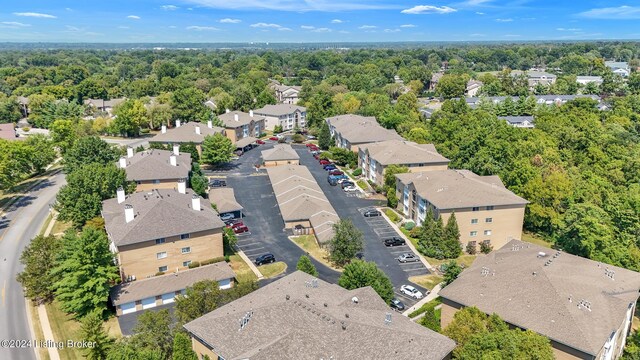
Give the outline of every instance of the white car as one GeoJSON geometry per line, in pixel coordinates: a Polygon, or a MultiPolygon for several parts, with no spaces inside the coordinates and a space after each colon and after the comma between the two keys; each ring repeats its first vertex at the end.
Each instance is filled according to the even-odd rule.
{"type": "Polygon", "coordinates": [[[231,213],[225,213],[220,215],[220,219],[223,221],[230,220],[234,218],[234,215],[231,213]]]}
{"type": "Polygon", "coordinates": [[[353,186],[345,186],[347,187],[343,188],[343,191],[348,192],[355,192],[359,191],[357,187],[353,186]]]}
{"type": "Polygon", "coordinates": [[[418,290],[412,286],[410,285],[402,285],[400,289],[401,293],[402,293],[412,298],[419,299],[423,298],[423,294],[418,290]]]}
{"type": "Polygon", "coordinates": [[[344,182],[345,181],[351,181],[351,179],[347,177],[348,178],[342,178],[338,180],[338,184],[340,184],[344,182]]]}

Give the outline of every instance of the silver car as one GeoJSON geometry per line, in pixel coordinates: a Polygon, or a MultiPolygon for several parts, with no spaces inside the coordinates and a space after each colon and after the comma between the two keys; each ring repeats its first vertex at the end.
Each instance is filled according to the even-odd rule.
{"type": "Polygon", "coordinates": [[[413,262],[417,262],[421,260],[418,257],[411,253],[403,253],[405,254],[401,254],[398,258],[398,261],[402,263],[413,262]]]}

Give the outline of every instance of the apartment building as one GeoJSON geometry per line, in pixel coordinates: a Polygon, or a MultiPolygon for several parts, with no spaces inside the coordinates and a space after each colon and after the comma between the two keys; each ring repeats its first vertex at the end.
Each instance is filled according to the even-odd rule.
{"type": "Polygon", "coordinates": [[[224,125],[226,135],[234,144],[238,144],[242,139],[248,139],[253,142],[265,131],[265,120],[264,116],[258,115],[252,110],[247,113],[240,111],[231,111],[227,110],[227,112],[218,116],[224,125]]]}
{"type": "Polygon", "coordinates": [[[425,172],[400,174],[396,175],[396,193],[399,200],[398,208],[408,218],[420,225],[424,220],[430,207],[435,217],[442,217],[444,224],[454,212],[459,227],[461,243],[464,249],[468,246],[479,248],[480,243],[484,242],[496,248],[500,248],[510,240],[521,238],[525,207],[528,201],[516,195],[507,189],[498,176],[479,176],[468,170],[439,170],[425,172]]]}
{"type": "Polygon", "coordinates": [[[304,107],[291,104],[278,104],[274,105],[266,105],[262,108],[253,111],[258,115],[265,117],[265,126],[267,130],[274,130],[277,125],[281,126],[284,131],[296,129],[302,129],[306,128],[307,124],[306,120],[307,112],[306,108],[304,107]]]}
{"type": "Polygon", "coordinates": [[[155,189],[143,192],[138,192],[125,196],[124,190],[118,189],[116,198],[102,201],[102,216],[105,221],[105,228],[111,243],[111,250],[116,253],[122,279],[126,281],[150,277],[160,273],[174,272],[185,270],[193,262],[200,262],[224,256],[222,236],[224,224],[208,202],[186,188],[185,181],[177,183],[177,189],[155,189]]]}
{"type": "Polygon", "coordinates": [[[151,143],[174,144],[193,143],[201,154],[201,145],[206,136],[211,136],[215,134],[225,134],[225,129],[220,127],[213,126],[212,121],[209,120],[206,125],[198,122],[192,122],[184,123],[180,120],[175,120],[175,127],[168,129],[166,125],[162,125],[161,129],[161,133],[157,134],[148,141],[151,143]]]}
{"type": "Polygon", "coordinates": [[[455,312],[464,307],[474,306],[487,314],[497,314],[513,327],[533,331],[549,338],[556,358],[562,360],[585,359],[611,360],[620,358],[632,324],[640,289],[640,274],[632,271],[517,240],[513,240],[486,256],[478,257],[470,267],[462,272],[456,280],[439,292],[442,299],[441,318],[442,328],[446,327],[453,319],[455,312]]]}
{"type": "Polygon", "coordinates": [[[180,179],[188,179],[191,168],[191,154],[187,153],[180,153],[178,144],[175,144],[172,151],[152,149],[141,151],[136,153],[133,148],[127,147],[127,155],[120,158],[117,164],[117,166],[125,170],[128,181],[132,181],[136,183],[136,191],[148,191],[152,189],[174,189],[180,179]]]}
{"type": "Polygon", "coordinates": [[[439,154],[433,144],[419,144],[404,140],[389,140],[375,143],[364,144],[359,147],[358,166],[362,168],[364,176],[368,179],[379,185],[383,185],[386,168],[390,165],[394,165],[407,166],[412,173],[435,170],[447,170],[450,160],[439,154]]]}
{"type": "Polygon", "coordinates": [[[287,144],[276,144],[273,148],[262,151],[263,166],[268,167],[282,165],[299,165],[299,156],[297,152],[293,149],[291,145],[287,144]]]}
{"type": "Polygon", "coordinates": [[[283,85],[279,83],[275,82],[271,85],[274,92],[275,97],[278,102],[284,104],[291,104],[296,105],[299,99],[299,94],[302,88],[301,86],[295,86],[283,85]]]}
{"type": "Polygon", "coordinates": [[[389,140],[404,140],[393,130],[387,129],[379,125],[375,117],[366,117],[358,115],[348,114],[331,117],[325,119],[328,123],[331,135],[335,138],[337,147],[348,149],[357,153],[361,145],[389,140]]]}
{"type": "Polygon", "coordinates": [[[331,284],[300,271],[296,271],[249,294],[184,325],[184,329],[189,333],[192,339],[192,347],[199,359],[250,359],[254,360],[271,359],[414,359],[435,360],[448,359],[455,346],[454,341],[414,322],[404,316],[390,311],[388,306],[371,287],[347,290],[335,284],[331,284]]]}

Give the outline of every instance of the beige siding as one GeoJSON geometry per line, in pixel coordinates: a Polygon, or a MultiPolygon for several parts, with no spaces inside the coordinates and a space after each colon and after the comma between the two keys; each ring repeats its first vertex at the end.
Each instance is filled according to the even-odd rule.
{"type": "Polygon", "coordinates": [[[279,161],[265,161],[264,166],[266,167],[270,167],[284,165],[288,165],[292,164],[295,165],[299,165],[299,160],[281,160],[279,161]]]}
{"type": "Polygon", "coordinates": [[[237,136],[238,129],[236,128],[229,128],[227,127],[225,132],[226,136],[235,144],[235,143],[238,139],[238,134],[237,136]]]}
{"type": "Polygon", "coordinates": [[[188,269],[182,265],[184,261],[202,261],[223,256],[222,228],[198,233],[192,233],[189,239],[180,240],[180,236],[165,238],[165,243],[156,245],[154,240],[141,243],[118,247],[118,255],[122,277],[126,278],[131,275],[136,277],[136,279],[142,279],[156,274],[160,266],[167,266],[167,272],[188,269]],[[187,254],[182,254],[181,249],[184,247],[191,247],[191,252],[187,254]],[[157,259],[157,253],[166,252],[168,256],[162,259],[157,259]]]}
{"type": "Polygon", "coordinates": [[[217,354],[216,354],[205,345],[198,340],[196,338],[192,337],[192,348],[193,350],[196,354],[198,359],[202,359],[205,355],[209,357],[209,359],[214,360],[220,359],[219,358],[217,354]]]}
{"type": "Polygon", "coordinates": [[[166,180],[161,180],[157,183],[155,183],[151,180],[142,181],[136,185],[136,192],[149,191],[153,189],[172,189],[177,188],[178,179],[164,179],[166,180]]]}

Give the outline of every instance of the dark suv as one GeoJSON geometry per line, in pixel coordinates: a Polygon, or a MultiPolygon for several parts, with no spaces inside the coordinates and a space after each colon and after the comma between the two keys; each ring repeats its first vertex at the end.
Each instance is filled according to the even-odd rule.
{"type": "Polygon", "coordinates": [[[384,245],[388,247],[397,246],[402,246],[406,244],[405,240],[401,238],[397,237],[391,237],[393,238],[388,238],[384,240],[384,245]]]}
{"type": "Polygon", "coordinates": [[[363,214],[364,217],[372,217],[381,216],[381,214],[378,210],[372,209],[365,211],[363,214]]]}
{"type": "Polygon", "coordinates": [[[256,258],[255,263],[258,266],[265,264],[276,262],[275,257],[273,254],[268,253],[260,256],[256,258]]]}

